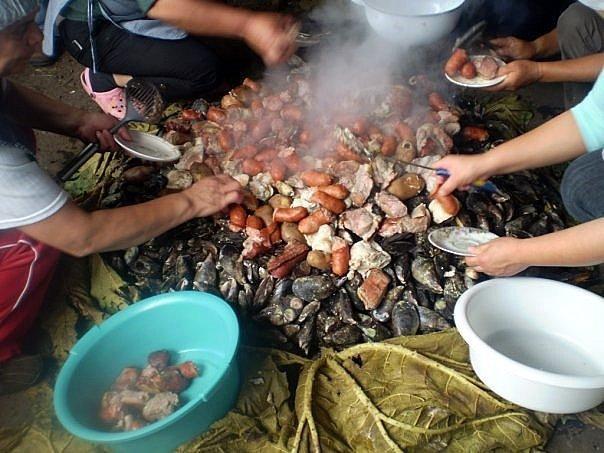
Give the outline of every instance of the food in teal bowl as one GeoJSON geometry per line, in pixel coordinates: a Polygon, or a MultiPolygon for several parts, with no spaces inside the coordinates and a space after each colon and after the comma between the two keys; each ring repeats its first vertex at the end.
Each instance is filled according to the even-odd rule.
{"type": "Polygon", "coordinates": [[[239,387],[239,374],[235,359],[239,336],[239,329],[237,319],[231,307],[221,299],[210,294],[197,292],[176,292],[153,297],[137,303],[118,313],[99,326],[92,328],[73,348],[57,379],[54,398],[55,410],[60,421],[69,432],[89,442],[103,444],[119,452],[168,452],[205,431],[213,422],[223,417],[235,404],[239,387]],[[201,374],[180,394],[182,401],[177,411],[167,417],[135,431],[121,433],[109,431],[98,416],[99,400],[123,369],[130,366],[144,367],[148,353],[163,349],[169,350],[175,363],[193,361],[201,374]]]}

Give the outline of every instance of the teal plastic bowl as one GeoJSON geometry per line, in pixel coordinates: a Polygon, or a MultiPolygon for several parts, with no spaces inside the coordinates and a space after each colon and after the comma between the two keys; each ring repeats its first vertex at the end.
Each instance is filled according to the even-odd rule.
{"type": "Polygon", "coordinates": [[[235,404],[239,388],[239,375],[236,358],[239,336],[239,327],[235,313],[225,301],[211,294],[188,291],[159,295],[139,302],[116,314],[99,326],[92,328],[74,347],[59,374],[55,385],[54,404],[57,417],[65,428],[74,435],[89,442],[105,445],[117,452],[168,452],[205,431],[211,424],[225,415],[235,404]],[[108,389],[124,367],[130,366],[145,367],[148,353],[160,349],[168,349],[172,355],[172,363],[191,360],[199,366],[200,376],[193,380],[189,388],[180,395],[183,402],[178,410],[166,418],[136,431],[121,433],[108,431],[97,417],[102,394],[108,389]]]}

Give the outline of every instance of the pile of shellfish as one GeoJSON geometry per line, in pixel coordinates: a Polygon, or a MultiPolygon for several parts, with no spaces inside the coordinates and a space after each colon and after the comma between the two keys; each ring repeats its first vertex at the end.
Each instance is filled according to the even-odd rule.
{"type": "Polygon", "coordinates": [[[430,197],[439,183],[435,173],[407,163],[431,166],[445,155],[467,147],[486,149],[499,138],[484,125],[466,121],[467,113],[444,99],[426,77],[413,77],[409,83],[354,92],[329,109],[312,96],[312,73],[305,67],[294,69],[284,78],[264,83],[247,79],[213,106],[200,99],[164,123],[163,137],[182,149],[182,158],[175,165],[153,166],[131,159],[103,202],[104,207],[133,203],[183,189],[208,175],[227,173],[243,185],[246,195],[242,204],[230,208],[229,215],[192,221],[143,245],[105,257],[124,278],[148,294],[177,290],[213,291],[223,296],[247,319],[260,323],[258,330],[275,344],[309,355],[322,346],[338,348],[365,341],[378,341],[394,336],[438,331],[451,327],[454,306],[459,296],[481,277],[458,258],[431,247],[426,237],[433,227],[454,225],[479,227],[503,236],[532,237],[565,228],[566,222],[557,191],[549,179],[533,171],[493,179],[501,191],[499,195],[472,191],[434,199],[430,197]]]}

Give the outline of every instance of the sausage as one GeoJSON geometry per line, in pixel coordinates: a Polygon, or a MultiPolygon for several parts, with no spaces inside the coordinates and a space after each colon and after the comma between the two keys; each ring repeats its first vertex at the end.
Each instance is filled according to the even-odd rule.
{"type": "Polygon", "coordinates": [[[467,126],[462,129],[461,134],[463,139],[467,141],[473,141],[484,142],[489,139],[489,134],[487,130],[483,128],[474,126],[467,126]]]}
{"type": "Polygon", "coordinates": [[[300,132],[299,137],[299,142],[302,144],[310,144],[312,139],[312,135],[310,131],[306,129],[305,129],[300,132]]]}
{"type": "Polygon", "coordinates": [[[346,210],[346,206],[343,201],[331,196],[326,193],[320,191],[316,191],[312,196],[311,201],[316,202],[330,211],[336,214],[340,214],[346,210]]]}
{"type": "Polygon", "coordinates": [[[242,85],[247,87],[251,89],[253,91],[257,93],[261,90],[261,85],[260,83],[249,78],[245,78],[243,82],[242,81],[242,85]]]}
{"type": "Polygon", "coordinates": [[[218,139],[220,147],[224,150],[223,151],[227,152],[231,150],[233,145],[233,141],[231,136],[227,130],[222,130],[218,135],[218,139]]]}
{"type": "Polygon", "coordinates": [[[262,172],[263,168],[262,164],[254,159],[249,158],[251,159],[245,159],[242,164],[242,169],[243,173],[244,173],[251,176],[255,176],[261,172],[262,172]]]}
{"type": "Polygon", "coordinates": [[[395,126],[395,131],[398,137],[402,141],[406,141],[415,142],[416,138],[416,135],[412,128],[406,123],[402,121],[398,121],[395,126]]]}
{"type": "Polygon", "coordinates": [[[247,217],[246,223],[246,227],[252,228],[260,230],[265,227],[264,226],[264,222],[261,218],[254,215],[251,215],[247,217]]]}
{"type": "Polygon", "coordinates": [[[301,174],[301,178],[304,183],[308,186],[312,187],[323,186],[329,186],[332,182],[332,177],[325,173],[309,170],[311,171],[306,171],[301,174]]]}
{"type": "Polygon", "coordinates": [[[301,220],[298,224],[298,229],[300,233],[305,234],[314,234],[319,230],[320,226],[331,223],[334,219],[334,215],[324,209],[318,209],[309,216],[301,220]]]}
{"type": "Polygon", "coordinates": [[[271,123],[269,118],[263,118],[256,123],[251,129],[251,135],[254,140],[258,141],[264,138],[268,135],[271,130],[271,123]]]}
{"type": "Polygon", "coordinates": [[[298,106],[292,105],[285,105],[281,111],[281,116],[282,118],[291,122],[298,122],[302,120],[303,114],[302,110],[298,106]]]}
{"type": "Polygon", "coordinates": [[[363,135],[367,132],[368,124],[367,125],[367,120],[363,118],[358,118],[356,119],[355,119],[350,128],[351,132],[358,136],[363,135]]]}
{"type": "Polygon", "coordinates": [[[336,152],[342,160],[351,160],[356,161],[360,163],[364,163],[367,161],[362,157],[357,154],[351,149],[339,141],[336,146],[336,152]]]}
{"type": "Polygon", "coordinates": [[[239,149],[233,154],[233,158],[236,159],[242,159],[253,158],[256,154],[258,150],[256,146],[252,145],[247,145],[239,149]]]}
{"type": "Polygon", "coordinates": [[[277,149],[273,148],[266,148],[258,153],[255,157],[256,160],[262,162],[267,161],[271,161],[276,158],[279,152],[277,149]]]}
{"type": "Polygon", "coordinates": [[[235,205],[230,209],[229,214],[229,219],[231,225],[237,228],[242,229],[246,227],[246,221],[247,215],[244,209],[241,205],[235,205]]]}
{"type": "Polygon", "coordinates": [[[460,71],[461,76],[467,79],[471,79],[475,78],[477,74],[477,70],[475,64],[470,61],[463,65],[460,71]]]}
{"type": "Polygon", "coordinates": [[[449,110],[449,107],[447,103],[444,99],[440,94],[436,92],[432,92],[428,97],[429,106],[436,112],[440,111],[449,110]]]}
{"type": "Polygon", "coordinates": [[[304,218],[308,216],[308,212],[306,208],[302,207],[297,207],[295,208],[277,208],[274,210],[273,217],[274,222],[282,223],[283,222],[297,223],[304,218]]]}
{"type": "Polygon", "coordinates": [[[394,155],[398,145],[398,143],[395,137],[393,136],[386,136],[381,147],[381,153],[386,156],[390,156],[394,155]]]}
{"type": "Polygon", "coordinates": [[[282,240],[281,235],[281,231],[279,226],[277,223],[273,222],[266,227],[266,230],[270,240],[271,245],[273,245],[281,241],[282,240]]]}
{"type": "Polygon", "coordinates": [[[335,242],[332,248],[331,261],[331,269],[334,274],[338,276],[343,276],[347,274],[349,269],[350,256],[349,245],[343,240],[335,242]]]}
{"type": "Polygon", "coordinates": [[[223,122],[226,118],[226,112],[222,109],[214,106],[210,106],[206,115],[207,119],[214,122],[219,123],[223,122]]]}
{"type": "Polygon", "coordinates": [[[446,63],[444,69],[446,74],[452,77],[455,76],[465,63],[469,60],[467,52],[463,49],[456,49],[455,51],[446,63]]]}
{"type": "Polygon", "coordinates": [[[252,112],[256,118],[259,118],[263,116],[263,112],[264,110],[263,106],[262,101],[258,99],[254,99],[250,104],[250,109],[251,107],[252,112]]]}
{"type": "Polygon", "coordinates": [[[302,162],[299,156],[294,152],[292,152],[292,153],[282,159],[284,163],[288,170],[295,172],[299,171],[302,167],[302,162]]]}
{"type": "Polygon", "coordinates": [[[283,181],[285,178],[286,168],[283,162],[279,159],[274,159],[270,164],[270,174],[274,181],[283,181]]]}
{"type": "Polygon", "coordinates": [[[335,198],[342,200],[348,197],[349,193],[348,189],[344,186],[340,184],[335,184],[323,187],[320,187],[319,190],[335,198]]]}
{"type": "Polygon", "coordinates": [[[283,107],[283,103],[280,98],[276,95],[271,95],[273,96],[268,96],[264,98],[263,103],[264,107],[268,110],[272,112],[279,112],[283,107]]]}

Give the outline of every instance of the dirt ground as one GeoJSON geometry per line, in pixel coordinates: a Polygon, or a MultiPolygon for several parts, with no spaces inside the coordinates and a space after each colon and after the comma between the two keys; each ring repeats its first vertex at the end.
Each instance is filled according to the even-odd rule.
{"type": "MultiPolygon", "coordinates": [[[[79,82],[79,76],[82,69],[71,57],[63,55],[57,63],[47,68],[31,69],[16,80],[61,101],[78,108],[93,109],[97,107],[84,93],[79,82]]],[[[571,452],[595,452],[604,449],[604,431],[584,426],[577,422],[572,421],[565,424],[560,424],[547,447],[547,451],[554,453],[571,452]]],[[[54,175],[68,158],[84,146],[80,141],[39,131],[38,136],[39,149],[38,154],[41,165],[54,175]]],[[[26,419],[31,408],[24,406],[24,399],[19,394],[0,398],[0,427],[18,426],[19,420],[26,419]]],[[[538,105],[556,107],[561,105],[561,87],[554,85],[540,85],[525,91],[522,93],[538,105]]]]}

